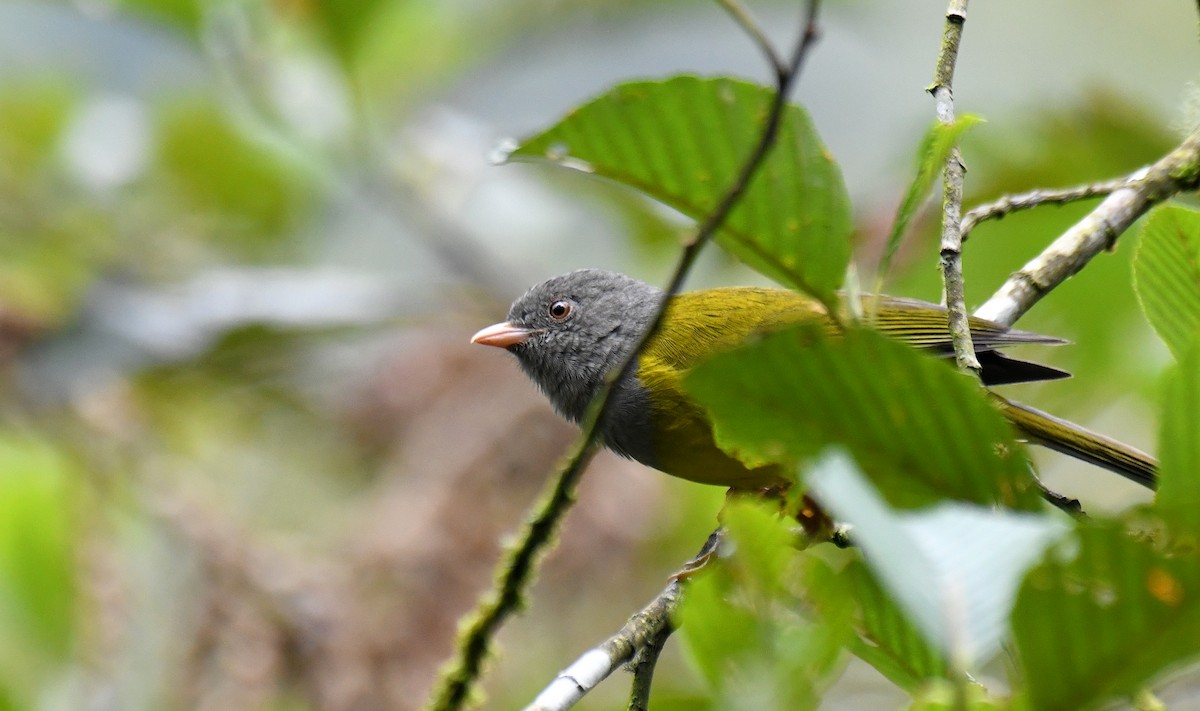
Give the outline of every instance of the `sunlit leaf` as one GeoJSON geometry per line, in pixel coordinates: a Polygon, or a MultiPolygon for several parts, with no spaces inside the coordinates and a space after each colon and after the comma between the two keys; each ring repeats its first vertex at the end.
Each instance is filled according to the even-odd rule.
{"type": "MultiPolygon", "coordinates": [[[[509,156],[520,160],[548,160],[579,168],[635,188],[698,221],[711,213],[752,151],[767,117],[773,91],[764,87],[729,78],[705,79],[682,75],[668,80],[625,83],[571,112],[555,126],[522,142],[509,156]]],[[[827,301],[841,282],[850,255],[850,209],[840,172],[819,139],[804,109],[790,105],[785,111],[777,143],[718,236],[718,242],[749,265],[780,282],[805,290],[827,301]]]]}
{"type": "Polygon", "coordinates": [[[1019,594],[1013,614],[1013,629],[1026,684],[1029,706],[1040,711],[1073,711],[1095,708],[1114,698],[1131,694],[1171,668],[1200,656],[1200,570],[1194,552],[1175,557],[1160,552],[1150,541],[1134,539],[1116,523],[1099,523],[1079,527],[1077,548],[1069,558],[1062,550],[1053,553],[1029,574],[1019,594]]]}
{"type": "Polygon", "coordinates": [[[887,500],[895,506],[914,507],[949,499],[1027,508],[1038,507],[1038,495],[1030,480],[1023,452],[1014,441],[1011,428],[988,402],[975,382],[942,363],[872,331],[854,329],[835,339],[814,328],[801,327],[770,335],[701,364],[685,380],[685,388],[708,410],[714,422],[715,439],[722,448],[752,464],[802,460],[835,443],[846,447],[887,500]]]}
{"type": "Polygon", "coordinates": [[[1177,206],[1161,206],[1152,212],[1143,229],[1134,263],[1134,280],[1137,294],[1147,319],[1178,361],[1164,388],[1159,446],[1161,459],[1160,486],[1155,504],[1163,516],[1177,527],[1176,533],[1200,534],[1200,442],[1195,434],[1200,431],[1200,263],[1200,212],[1177,206]]]}
{"type": "Polygon", "coordinates": [[[1177,359],[1181,359],[1200,338],[1200,212],[1176,206],[1165,206],[1154,210],[1143,229],[1134,264],[1135,287],[1146,317],[1177,359]]]}
{"type": "MultiPolygon", "coordinates": [[[[993,510],[949,502],[917,512],[890,511],[850,459],[836,451],[818,461],[806,477],[811,495],[832,515],[852,526],[851,535],[878,581],[940,655],[968,669],[978,668],[999,650],[1016,591],[1026,571],[1049,543],[1062,536],[1065,527],[1061,520],[1044,515],[993,510]]],[[[902,641],[901,628],[891,641],[902,641]]]]}

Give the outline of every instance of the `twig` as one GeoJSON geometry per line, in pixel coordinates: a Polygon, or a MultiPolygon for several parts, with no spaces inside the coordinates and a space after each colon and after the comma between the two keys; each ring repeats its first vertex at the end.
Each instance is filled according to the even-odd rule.
{"type": "Polygon", "coordinates": [[[1089,261],[1103,250],[1113,248],[1116,240],[1139,217],[1156,204],[1175,194],[1200,187],[1200,128],[1197,128],[1177,147],[1157,162],[1131,175],[1122,186],[1112,192],[1090,213],[1066,231],[1040,254],[1011,276],[992,297],[975,312],[976,316],[1010,326],[1047,293],[1063,281],[1081,270],[1089,261]]]}
{"type": "Polygon", "coordinates": [[[660,650],[673,631],[672,618],[679,604],[682,580],[702,567],[717,553],[724,541],[725,530],[717,527],[709,536],[695,557],[683,565],[680,571],[671,576],[668,586],[609,639],[585,653],[553,680],[524,711],[566,711],[621,665],[632,659],[634,680],[629,708],[634,709],[639,699],[647,699],[652,675],[660,650]]]}
{"type": "Polygon", "coordinates": [[[1047,204],[1061,205],[1076,201],[1107,195],[1122,187],[1129,181],[1128,177],[1113,180],[1094,183],[1058,190],[1038,189],[1024,193],[1004,196],[994,201],[974,207],[963,216],[961,229],[963,242],[967,240],[970,232],[981,222],[993,219],[1000,219],[1015,212],[1029,209],[1047,204]]]}
{"type": "Polygon", "coordinates": [[[747,8],[736,0],[718,0],[718,2],[752,39],[771,65],[777,77],[782,76],[787,68],[747,8]]]}
{"type": "Polygon", "coordinates": [[[596,446],[599,425],[609,408],[612,385],[631,370],[640,352],[660,328],[669,299],[678,292],[700,251],[712,238],[740,199],[775,142],[789,93],[818,34],[816,25],[819,0],[807,0],[803,32],[787,65],[777,78],[777,87],[759,140],[743,164],[741,170],[718,204],[699,227],[694,237],[686,244],[650,325],[620,367],[611,372],[590,405],[581,425],[581,433],[546,494],[538,502],[516,542],[507,548],[498,567],[496,582],[491,592],[481,600],[460,633],[457,656],[444,670],[427,706],[432,711],[448,711],[461,708],[470,698],[496,631],[520,607],[524,594],[561,521],[573,503],[576,486],[596,446]]]}
{"type": "Polygon", "coordinates": [[[619,667],[634,657],[636,653],[658,640],[665,642],[671,628],[671,617],[679,605],[681,582],[674,579],[664,590],[606,641],[586,652],[560,673],[534,700],[524,711],[561,711],[570,707],[619,667]]]}
{"type": "Polygon", "coordinates": [[[648,711],[653,676],[658,660],[667,640],[674,630],[672,625],[668,624],[661,627],[657,633],[648,638],[636,655],[632,663],[633,679],[628,707],[628,711],[648,711]]]}
{"type": "Polygon", "coordinates": [[[1088,519],[1079,500],[1059,493],[1047,487],[1041,480],[1031,461],[1027,463],[1027,468],[1034,482],[1037,486],[1044,500],[1070,516],[1081,519],[1088,519]]]}
{"type": "MultiPolygon", "coordinates": [[[[961,254],[962,235],[960,222],[965,169],[959,149],[954,147],[946,161],[943,173],[943,214],[940,250],[940,266],[943,278],[946,301],[948,323],[957,364],[960,369],[979,375],[981,367],[975,354],[965,304],[961,254]]],[[[955,118],[952,87],[953,75],[966,14],[968,0],[950,0],[933,82],[929,89],[935,100],[937,119],[944,124],[952,124],[955,118]]]]}

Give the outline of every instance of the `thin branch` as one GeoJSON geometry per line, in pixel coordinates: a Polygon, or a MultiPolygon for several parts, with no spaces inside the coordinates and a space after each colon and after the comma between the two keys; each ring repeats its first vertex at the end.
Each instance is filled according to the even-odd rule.
{"type": "Polygon", "coordinates": [[[1036,470],[1031,462],[1027,462],[1027,468],[1043,499],[1065,513],[1073,517],[1086,520],[1087,516],[1083,510],[1081,502],[1074,498],[1063,495],[1047,487],[1039,477],[1036,470]]]}
{"type": "Polygon", "coordinates": [[[711,240],[746,190],[751,179],[767,156],[777,137],[789,93],[801,69],[810,48],[819,36],[816,23],[820,0],[808,0],[802,35],[784,72],[779,75],[776,89],[760,139],[733,184],[713,211],[686,245],[655,317],[621,370],[622,373],[631,368],[642,348],[658,331],[664,318],[666,302],[680,289],[701,248],[711,240]]]}
{"type": "Polygon", "coordinates": [[[1177,147],[1157,162],[1129,176],[1121,187],[1111,193],[1090,213],[1066,231],[1040,254],[1011,276],[990,299],[975,312],[976,316],[1010,326],[1045,295],[1066,279],[1081,270],[1091,259],[1104,250],[1113,248],[1118,237],[1139,217],[1152,207],[1175,194],[1200,187],[1200,126],[1177,147]]]}
{"type": "Polygon", "coordinates": [[[562,711],[571,707],[614,671],[633,658],[640,651],[655,643],[661,647],[671,632],[671,617],[679,605],[681,584],[678,579],[671,581],[664,590],[606,641],[586,652],[557,676],[532,702],[524,711],[562,711]]]}
{"type": "MultiPolygon", "coordinates": [[[[978,375],[982,370],[975,354],[965,304],[961,254],[962,237],[961,224],[962,195],[965,169],[959,149],[954,147],[947,158],[943,172],[943,214],[940,250],[940,263],[946,300],[948,324],[958,368],[978,375]]],[[[937,119],[944,124],[953,124],[955,117],[952,86],[953,76],[967,10],[967,0],[950,0],[933,82],[929,89],[935,100],[937,119]]]]}
{"type": "Polygon", "coordinates": [[[426,707],[432,711],[448,711],[462,708],[472,694],[495,634],[501,625],[521,607],[525,592],[561,521],[574,502],[576,488],[585,467],[596,449],[600,423],[609,409],[612,385],[632,369],[639,354],[661,326],[669,299],[678,292],[702,248],[710,241],[742,196],[776,140],[790,91],[818,34],[816,25],[819,0],[807,0],[802,33],[788,64],[778,78],[776,89],[760,138],[733,183],[684,248],[653,319],[624,362],[610,374],[590,405],[581,425],[581,432],[546,494],[537,503],[515,543],[507,548],[499,564],[494,587],[480,602],[465,622],[457,645],[458,655],[444,670],[426,707]]]}
{"type": "Polygon", "coordinates": [[[781,77],[787,71],[787,67],[763,32],[760,26],[746,7],[736,0],[717,0],[722,8],[736,21],[755,43],[773,68],[776,77],[781,77]]]}
{"type": "Polygon", "coordinates": [[[503,292],[500,276],[505,270],[498,254],[488,252],[460,223],[443,210],[430,206],[436,203],[421,192],[429,181],[423,175],[419,181],[398,173],[387,161],[388,153],[373,134],[360,111],[353,112],[350,135],[355,160],[353,176],[326,151],[321,151],[279,115],[276,103],[267,99],[272,93],[264,78],[276,75],[269,63],[279,59],[263,52],[261,48],[270,44],[264,37],[254,35],[270,28],[259,4],[212,3],[205,6],[203,46],[231,103],[234,114],[254,141],[288,161],[291,168],[304,171],[305,177],[320,185],[332,197],[366,213],[376,215],[398,225],[415,224],[406,234],[474,289],[498,300],[503,292]]]}
{"type": "Polygon", "coordinates": [[[668,586],[609,639],[585,653],[554,679],[524,711],[566,711],[620,666],[631,660],[635,677],[631,694],[630,709],[634,708],[639,699],[647,699],[651,679],[658,655],[673,630],[672,618],[680,602],[682,581],[705,565],[719,550],[724,541],[724,528],[717,528],[709,536],[697,555],[671,577],[668,586]]]}
{"type": "Polygon", "coordinates": [[[632,663],[633,681],[631,689],[628,711],[648,711],[653,675],[659,658],[667,640],[674,630],[673,626],[669,624],[663,626],[657,633],[648,638],[635,657],[632,663]]]}
{"type": "Polygon", "coordinates": [[[963,242],[967,240],[970,232],[980,223],[992,219],[1000,219],[1015,212],[1029,209],[1048,204],[1061,205],[1076,201],[1107,195],[1126,185],[1130,178],[1125,178],[1099,182],[1063,189],[1038,189],[1024,193],[1004,196],[995,201],[974,207],[963,216],[961,228],[963,242]]]}

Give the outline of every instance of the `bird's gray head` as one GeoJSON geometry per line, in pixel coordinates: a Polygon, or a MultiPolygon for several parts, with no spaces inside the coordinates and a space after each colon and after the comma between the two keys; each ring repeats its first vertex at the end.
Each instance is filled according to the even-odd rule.
{"type": "Polygon", "coordinates": [[[550,279],[533,287],[511,305],[507,322],[485,328],[474,336],[473,342],[504,347],[517,356],[522,368],[540,387],[563,416],[578,422],[608,372],[625,358],[647,326],[662,296],[660,289],[619,273],[596,269],[582,269],[550,279]]]}

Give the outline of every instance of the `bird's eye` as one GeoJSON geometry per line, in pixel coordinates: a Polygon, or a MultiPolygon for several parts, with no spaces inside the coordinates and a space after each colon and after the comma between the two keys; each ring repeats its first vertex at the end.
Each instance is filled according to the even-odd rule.
{"type": "Polygon", "coordinates": [[[551,318],[557,321],[563,321],[571,314],[573,305],[570,301],[560,300],[552,303],[549,307],[548,312],[551,318]]]}

